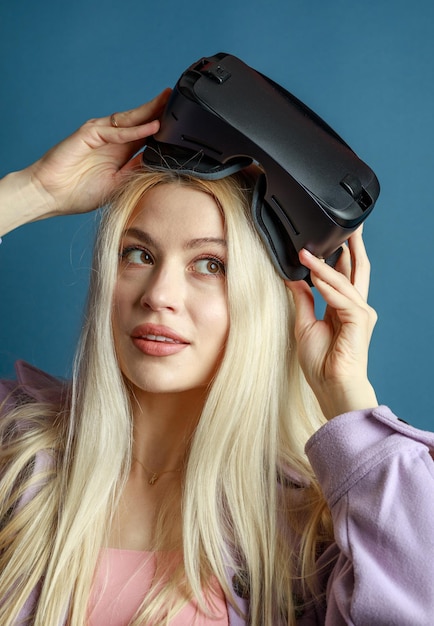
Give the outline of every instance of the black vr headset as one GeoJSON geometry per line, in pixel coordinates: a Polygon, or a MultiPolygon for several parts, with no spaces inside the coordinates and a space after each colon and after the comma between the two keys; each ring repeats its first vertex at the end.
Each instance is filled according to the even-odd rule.
{"type": "Polygon", "coordinates": [[[259,167],[251,209],[255,225],[269,251],[272,261],[282,277],[292,280],[308,279],[309,272],[299,261],[297,252],[304,247],[333,266],[340,254],[342,244],[370,213],[379,194],[379,183],[374,173],[328,125],[303,103],[279,85],[248,66],[235,56],[221,53],[194,63],[179,78],[163,114],[159,132],[148,140],[143,155],[143,163],[155,168],[171,169],[200,178],[209,179],[222,178],[253,165],[259,167]]]}

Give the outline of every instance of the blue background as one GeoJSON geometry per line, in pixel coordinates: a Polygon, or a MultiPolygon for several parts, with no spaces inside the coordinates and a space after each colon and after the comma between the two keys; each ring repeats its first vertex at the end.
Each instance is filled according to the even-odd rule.
{"type": "MultiPolygon", "coordinates": [[[[23,0],[0,3],[1,98],[0,103],[0,174],[25,166],[89,118],[132,107],[150,98],[166,86],[173,86],[182,71],[198,58],[222,51],[234,54],[286,87],[320,114],[376,172],[383,188],[379,200],[364,230],[373,268],[370,301],[380,314],[371,349],[370,374],[381,402],[390,404],[399,415],[418,426],[432,429],[434,417],[433,370],[434,227],[432,142],[434,137],[433,107],[434,11],[432,1],[338,0],[232,0],[218,3],[133,0],[77,0],[73,2],[23,0]]],[[[64,217],[30,224],[5,236],[0,251],[0,376],[13,376],[13,362],[20,357],[56,375],[67,376],[81,322],[81,313],[87,285],[94,215],[64,217]]]]}

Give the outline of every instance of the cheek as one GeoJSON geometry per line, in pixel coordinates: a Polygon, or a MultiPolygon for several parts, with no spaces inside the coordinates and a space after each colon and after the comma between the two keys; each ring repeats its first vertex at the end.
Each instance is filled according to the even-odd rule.
{"type": "Polygon", "coordinates": [[[122,315],[122,313],[128,311],[140,297],[140,291],[138,285],[132,280],[127,280],[125,277],[118,280],[113,293],[113,311],[118,315],[122,315]]]}
{"type": "Polygon", "coordinates": [[[203,323],[209,333],[209,337],[213,337],[220,347],[222,347],[226,341],[229,330],[229,314],[226,300],[225,298],[203,309],[203,323]]]}

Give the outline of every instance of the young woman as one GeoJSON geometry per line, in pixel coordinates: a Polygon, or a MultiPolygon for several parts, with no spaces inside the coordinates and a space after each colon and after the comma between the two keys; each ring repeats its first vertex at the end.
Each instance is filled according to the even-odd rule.
{"type": "Polygon", "coordinates": [[[300,259],[311,271],[313,283],[329,305],[323,321],[315,318],[312,290],[303,282],[285,284],[278,276],[250,220],[248,180],[242,176],[207,182],[169,172],[144,170],[139,159],[130,160],[144,138],[158,129],[158,118],[168,95],[165,91],[153,101],[132,111],[90,121],[33,165],[0,181],[0,234],[35,219],[94,209],[107,201],[97,240],[85,323],[70,384],[63,384],[23,362],[17,365],[18,381],[4,381],[1,386],[0,579],[0,623],[44,626],[185,625],[429,624],[434,611],[431,583],[434,574],[433,469],[429,450],[434,447],[434,436],[407,426],[378,404],[367,374],[367,351],[376,315],[367,303],[369,267],[360,232],[352,236],[335,270],[303,250],[300,259]]]}

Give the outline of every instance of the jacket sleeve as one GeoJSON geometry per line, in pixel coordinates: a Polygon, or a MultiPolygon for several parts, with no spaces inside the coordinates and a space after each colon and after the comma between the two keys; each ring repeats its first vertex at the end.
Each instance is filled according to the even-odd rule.
{"type": "Polygon", "coordinates": [[[15,362],[16,380],[6,380],[0,379],[0,405],[4,404],[3,411],[11,410],[15,406],[23,402],[38,402],[58,404],[63,403],[69,392],[69,385],[67,381],[63,381],[46,373],[39,369],[23,361],[15,362]]]}
{"type": "Polygon", "coordinates": [[[384,406],[374,410],[350,413],[338,416],[320,429],[308,442],[306,451],[332,512],[338,556],[327,583],[327,605],[325,621],[326,626],[352,625],[357,626],[431,626],[434,622],[434,464],[430,453],[434,450],[434,434],[416,429],[400,421],[384,406]]]}

